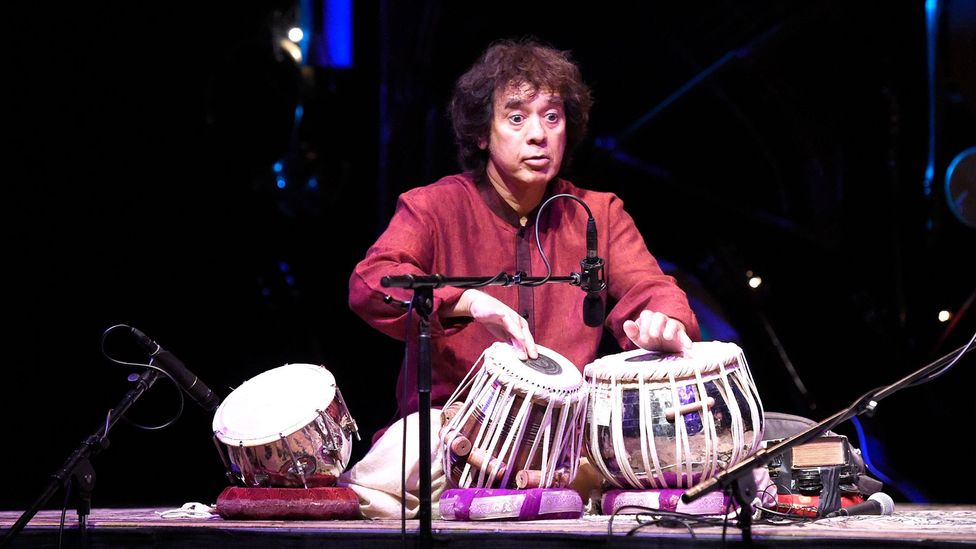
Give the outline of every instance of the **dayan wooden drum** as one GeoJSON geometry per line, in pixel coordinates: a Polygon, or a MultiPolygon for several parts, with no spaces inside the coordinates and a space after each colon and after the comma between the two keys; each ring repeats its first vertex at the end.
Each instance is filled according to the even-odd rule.
{"type": "Polygon", "coordinates": [[[619,488],[647,489],[662,488],[687,488],[737,463],[759,448],[763,429],[763,408],[742,350],[735,343],[713,342],[695,342],[689,351],[673,354],[634,350],[601,358],[584,367],[584,376],[589,386],[589,405],[585,443],[590,460],[610,483],[619,488]]]}
{"type": "Polygon", "coordinates": [[[297,363],[284,365],[264,372],[248,380],[229,394],[216,411],[212,426],[218,451],[232,481],[251,487],[320,487],[332,485],[348,464],[352,448],[352,435],[358,436],[356,425],[345,404],[332,373],[323,366],[297,363]]]}
{"type": "Polygon", "coordinates": [[[443,467],[451,486],[465,488],[529,488],[566,486],[575,477],[581,452],[586,403],[586,388],[579,370],[569,360],[552,350],[538,345],[539,359],[519,360],[513,347],[505,343],[495,343],[484,352],[442,411],[441,447],[443,467]],[[473,377],[479,363],[481,367],[473,377]],[[459,400],[466,393],[467,399],[459,400]]]}

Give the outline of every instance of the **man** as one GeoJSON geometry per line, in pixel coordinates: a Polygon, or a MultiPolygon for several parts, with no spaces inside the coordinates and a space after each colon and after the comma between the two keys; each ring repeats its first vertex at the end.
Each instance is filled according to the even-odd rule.
{"type": "MultiPolygon", "coordinates": [[[[510,287],[488,286],[481,289],[442,288],[435,291],[431,318],[432,404],[443,405],[482,352],[497,339],[512,344],[521,360],[538,357],[537,342],[560,353],[581,369],[595,358],[604,327],[610,330],[622,347],[677,352],[689,347],[701,334],[684,292],[660,269],[618,196],[581,189],[559,176],[570,155],[585,135],[591,103],[590,91],[568,54],[530,40],[495,42],[456,84],[450,110],[464,172],[402,194],[389,226],[357,266],[350,280],[350,307],[366,321],[386,334],[403,340],[408,330],[404,312],[383,302],[387,294],[402,300],[410,299],[410,291],[382,288],[382,276],[437,273],[447,276],[490,276],[502,272],[542,276],[548,271],[536,248],[535,231],[555,275],[577,270],[585,251],[586,211],[572,200],[555,200],[536,218],[543,200],[558,194],[571,194],[586,203],[598,225],[598,247],[605,259],[607,290],[600,298],[612,305],[602,328],[582,325],[583,291],[567,284],[510,287]]],[[[402,421],[377,439],[369,454],[341,479],[360,494],[366,516],[399,516],[399,455],[402,421]]],[[[400,414],[415,421],[407,432],[416,433],[416,364],[408,363],[398,378],[400,414]]],[[[408,460],[414,484],[407,489],[416,494],[416,454],[408,460]]],[[[416,497],[407,496],[409,515],[416,514],[416,497]]],[[[443,487],[443,472],[434,471],[434,483],[443,487]]],[[[408,450],[417,446],[415,439],[407,444],[408,450]]]]}

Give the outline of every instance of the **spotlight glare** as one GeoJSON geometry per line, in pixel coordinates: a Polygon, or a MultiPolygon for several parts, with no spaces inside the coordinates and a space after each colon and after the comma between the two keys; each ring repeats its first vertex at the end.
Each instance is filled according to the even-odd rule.
{"type": "Polygon", "coordinates": [[[297,27],[293,27],[288,31],[287,35],[290,40],[295,43],[299,43],[304,37],[304,34],[301,28],[297,27]]]}
{"type": "Polygon", "coordinates": [[[752,276],[751,278],[750,276],[748,283],[751,288],[755,289],[759,287],[762,283],[762,281],[761,277],[756,276],[752,276]]]}
{"type": "Polygon", "coordinates": [[[301,63],[303,58],[301,48],[297,45],[289,40],[281,39],[279,42],[281,49],[285,51],[296,63],[301,63]]]}
{"type": "Polygon", "coordinates": [[[949,321],[952,317],[952,313],[950,311],[946,310],[941,310],[938,314],[938,320],[941,322],[945,322],[949,321]]]}

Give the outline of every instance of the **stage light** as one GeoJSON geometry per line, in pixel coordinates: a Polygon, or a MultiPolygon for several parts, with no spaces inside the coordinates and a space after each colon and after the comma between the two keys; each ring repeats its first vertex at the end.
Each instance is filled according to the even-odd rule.
{"type": "Polygon", "coordinates": [[[747,282],[750,287],[754,289],[758,288],[762,283],[762,279],[758,276],[751,270],[747,270],[745,274],[748,280],[747,282]]]}
{"type": "Polygon", "coordinates": [[[938,318],[940,322],[945,322],[949,321],[952,317],[952,313],[949,311],[945,310],[941,310],[938,314],[938,318]]]}
{"type": "Polygon", "coordinates": [[[297,44],[301,42],[304,37],[304,33],[302,29],[298,27],[293,27],[287,32],[288,39],[297,44]]]}

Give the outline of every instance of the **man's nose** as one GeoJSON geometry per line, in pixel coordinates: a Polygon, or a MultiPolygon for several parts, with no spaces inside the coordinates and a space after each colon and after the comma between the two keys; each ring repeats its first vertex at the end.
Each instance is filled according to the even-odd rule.
{"type": "Polygon", "coordinates": [[[530,117],[527,123],[527,138],[530,143],[538,144],[544,142],[546,137],[545,130],[542,119],[538,117],[530,117]]]}

